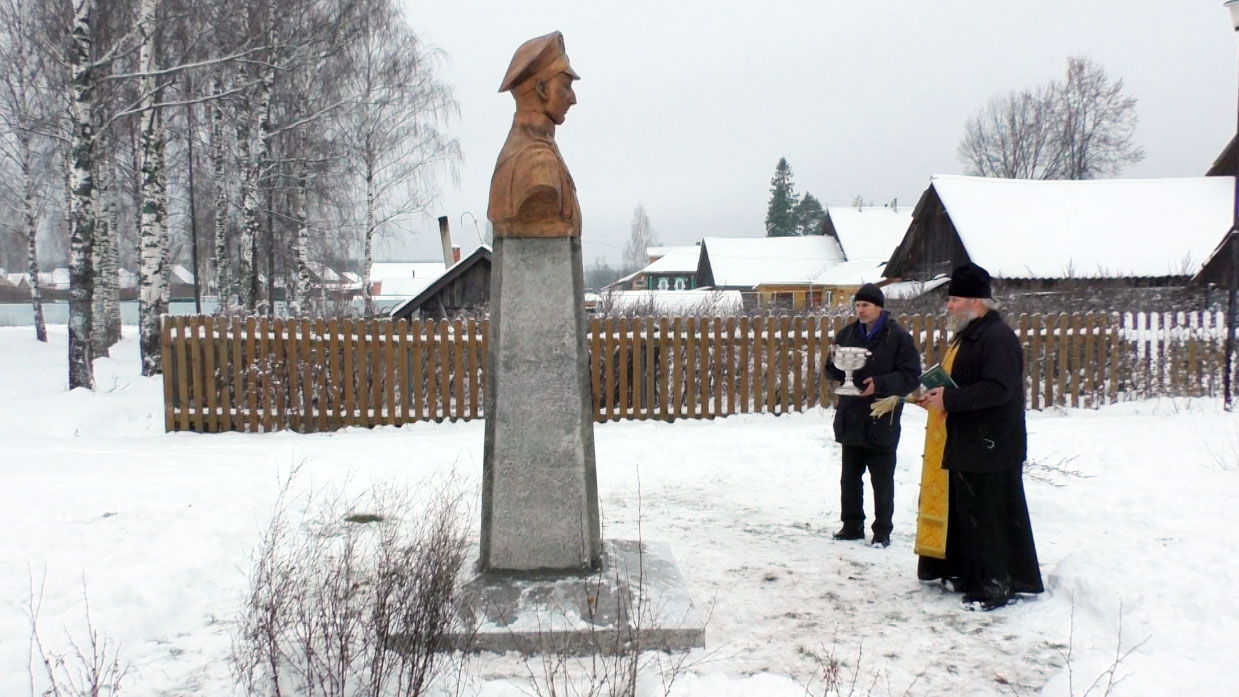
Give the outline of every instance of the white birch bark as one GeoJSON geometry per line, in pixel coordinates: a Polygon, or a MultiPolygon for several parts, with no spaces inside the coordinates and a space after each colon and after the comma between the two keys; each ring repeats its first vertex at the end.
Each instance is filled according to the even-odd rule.
{"type": "MultiPolygon", "coordinates": [[[[94,179],[96,183],[93,199],[92,210],[94,217],[94,243],[92,249],[92,260],[95,284],[92,302],[92,350],[95,357],[109,356],[104,317],[106,312],[105,301],[105,289],[108,282],[104,265],[104,257],[112,240],[108,214],[107,188],[108,184],[107,177],[101,169],[102,163],[106,156],[97,157],[95,161],[94,179]]],[[[97,152],[106,152],[106,144],[100,140],[97,144],[97,152]]]]}
{"type": "Polygon", "coordinates": [[[307,316],[315,311],[311,291],[311,278],[308,263],[308,218],[306,206],[306,185],[302,183],[297,186],[295,206],[295,238],[293,247],[294,267],[296,278],[293,291],[289,300],[289,317],[307,316]]]}
{"type": "Polygon", "coordinates": [[[109,232],[109,243],[106,254],[102,258],[102,273],[107,280],[103,288],[104,299],[102,320],[105,326],[104,337],[109,349],[122,339],[122,318],[120,300],[120,246],[121,236],[118,216],[117,183],[120,175],[115,169],[113,159],[107,157],[109,186],[104,204],[107,210],[104,216],[109,232]]]}
{"type": "Polygon", "coordinates": [[[28,267],[30,279],[31,298],[37,341],[48,342],[42,304],[41,289],[38,278],[40,270],[37,254],[37,236],[38,228],[34,178],[32,162],[33,158],[28,132],[18,136],[22,138],[23,216],[23,226],[26,232],[27,244],[28,267]]]}
{"type": "MultiPolygon", "coordinates": [[[[273,52],[275,7],[272,1],[267,2],[266,28],[266,42],[268,59],[258,65],[258,83],[256,99],[246,101],[251,110],[243,120],[244,132],[239,128],[238,138],[243,156],[244,175],[242,197],[241,248],[239,256],[241,266],[240,283],[241,306],[250,313],[255,311],[259,293],[258,273],[256,268],[255,247],[261,233],[260,186],[266,165],[271,126],[270,119],[271,90],[274,80],[273,52]],[[251,124],[256,121],[256,133],[251,130],[251,124]]],[[[249,15],[254,19],[256,10],[249,15]]],[[[256,2],[250,8],[257,8],[256,2]]]]}
{"type": "Polygon", "coordinates": [[[94,183],[92,169],[94,154],[94,128],[91,120],[94,95],[94,67],[91,61],[91,29],[95,0],[80,0],[76,7],[68,48],[71,79],[71,102],[69,112],[72,129],[70,147],[72,165],[68,175],[70,192],[68,221],[70,230],[70,292],[68,334],[68,384],[70,389],[81,387],[94,390],[91,342],[93,283],[92,253],[94,216],[92,212],[94,183]]]}
{"type": "MultiPolygon", "coordinates": [[[[139,326],[142,373],[145,377],[162,373],[160,342],[160,318],[164,311],[166,268],[165,251],[166,239],[166,204],[160,193],[160,169],[162,165],[163,134],[161,110],[151,106],[156,101],[154,77],[143,77],[140,84],[143,95],[140,138],[141,156],[139,230],[139,326]]],[[[143,37],[139,52],[139,70],[149,75],[156,67],[155,42],[155,17],[159,0],[142,0],[138,22],[143,37]]]]}
{"type": "Polygon", "coordinates": [[[374,312],[373,295],[371,287],[371,276],[373,261],[373,240],[377,226],[376,219],[377,198],[375,188],[375,178],[373,163],[368,161],[366,175],[366,215],[362,271],[362,291],[366,316],[373,316],[374,312]]]}
{"type": "MultiPolygon", "coordinates": [[[[231,260],[227,243],[227,222],[228,202],[226,178],[226,149],[224,123],[223,99],[217,97],[210,106],[211,130],[211,151],[212,173],[215,196],[214,247],[218,310],[220,314],[229,314],[234,306],[233,295],[233,287],[230,271],[231,260]]],[[[218,75],[214,78],[212,90],[214,94],[219,95],[225,90],[223,79],[218,75]]]]}

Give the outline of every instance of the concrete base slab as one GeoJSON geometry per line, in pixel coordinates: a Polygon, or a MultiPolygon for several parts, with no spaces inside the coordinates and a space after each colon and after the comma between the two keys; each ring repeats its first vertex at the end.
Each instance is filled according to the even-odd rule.
{"type": "Polygon", "coordinates": [[[501,652],[516,651],[527,655],[551,653],[612,655],[637,649],[677,651],[704,647],[704,622],[697,610],[667,544],[626,540],[605,540],[601,570],[580,575],[476,574],[466,581],[461,603],[462,626],[449,637],[450,645],[458,649],[501,652]]]}

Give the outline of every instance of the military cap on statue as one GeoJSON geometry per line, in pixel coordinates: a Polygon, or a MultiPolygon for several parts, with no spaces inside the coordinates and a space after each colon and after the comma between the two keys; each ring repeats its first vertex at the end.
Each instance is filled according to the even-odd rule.
{"type": "Polygon", "coordinates": [[[566,51],[562,32],[556,31],[527,41],[518,48],[502,81],[499,92],[512,91],[517,94],[529,91],[540,81],[546,80],[561,72],[568,75],[575,80],[581,78],[570,66],[566,51]]]}

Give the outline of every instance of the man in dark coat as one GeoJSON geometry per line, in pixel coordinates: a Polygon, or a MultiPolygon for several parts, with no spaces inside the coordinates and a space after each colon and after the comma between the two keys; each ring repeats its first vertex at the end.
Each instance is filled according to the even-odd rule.
{"type": "MultiPolygon", "coordinates": [[[[839,395],[834,420],[835,438],[842,446],[841,499],[842,528],[833,535],[836,540],[864,539],[863,474],[868,469],[874,496],[873,546],[888,547],[893,526],[895,451],[899,440],[902,402],[890,413],[876,418],[869,414],[875,398],[906,395],[916,389],[920,372],[920,358],[911,337],[884,308],[884,296],[877,286],[865,283],[854,296],[854,305],[858,319],[841,330],[836,338],[836,346],[863,347],[872,352],[865,365],[852,373],[853,382],[861,392],[860,396],[839,395]]],[[[825,371],[836,380],[841,381],[846,377],[843,371],[828,363],[825,371]]]]}
{"type": "Polygon", "coordinates": [[[1027,456],[1022,351],[1018,337],[997,313],[988,272],[971,262],[954,270],[949,286],[947,312],[955,335],[950,375],[957,386],[931,389],[921,402],[946,412],[946,437],[941,467],[949,473],[949,510],[945,561],[922,556],[917,574],[923,579],[945,578],[964,594],[965,604],[979,603],[985,611],[1006,605],[1016,593],[1040,593],[1043,589],[1022,481],[1022,468],[1027,456]]]}

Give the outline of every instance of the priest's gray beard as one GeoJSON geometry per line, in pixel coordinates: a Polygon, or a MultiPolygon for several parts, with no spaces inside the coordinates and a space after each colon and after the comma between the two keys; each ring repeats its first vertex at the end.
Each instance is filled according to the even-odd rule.
{"type": "Polygon", "coordinates": [[[960,315],[953,313],[948,314],[947,322],[948,328],[951,332],[956,333],[963,331],[969,324],[979,316],[977,312],[970,310],[960,315]]]}

